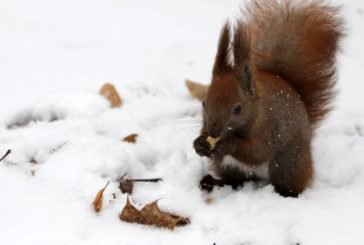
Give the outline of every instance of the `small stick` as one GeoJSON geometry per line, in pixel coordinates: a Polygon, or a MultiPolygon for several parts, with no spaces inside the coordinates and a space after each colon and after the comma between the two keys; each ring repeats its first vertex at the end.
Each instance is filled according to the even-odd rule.
{"type": "Polygon", "coordinates": [[[161,178],[143,179],[129,179],[123,178],[127,175],[125,173],[119,180],[119,187],[122,193],[125,193],[132,194],[134,185],[134,183],[139,182],[147,182],[156,183],[163,180],[161,178]]]}
{"type": "Polygon", "coordinates": [[[4,156],[2,158],[1,156],[0,163],[2,161],[11,153],[11,149],[8,149],[4,156]]]}
{"type": "Polygon", "coordinates": [[[155,183],[164,180],[161,178],[154,178],[150,179],[125,179],[132,182],[155,182],[155,183]]]}
{"type": "Polygon", "coordinates": [[[121,181],[138,182],[152,182],[157,183],[155,182],[163,181],[163,179],[162,178],[158,178],[144,179],[129,179],[125,178],[127,174],[125,173],[122,177],[118,179],[119,183],[121,181]]]}

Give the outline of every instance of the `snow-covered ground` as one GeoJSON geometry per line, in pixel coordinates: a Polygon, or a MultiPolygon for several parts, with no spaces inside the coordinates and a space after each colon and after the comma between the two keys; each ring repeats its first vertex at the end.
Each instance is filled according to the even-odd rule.
{"type": "Polygon", "coordinates": [[[364,241],[364,84],[362,76],[364,51],[364,1],[358,0],[346,1],[343,10],[348,28],[340,63],[339,95],[334,112],[318,131],[313,145],[316,175],[313,185],[297,199],[280,197],[270,185],[259,188],[249,182],[238,192],[225,187],[207,195],[198,190],[198,182],[208,169],[207,161],[194,154],[192,143],[199,131],[201,107],[187,92],[182,81],[186,78],[208,83],[219,31],[224,19],[237,15],[241,0],[80,0],[76,1],[38,0],[0,0],[0,6],[0,156],[9,148],[13,151],[0,166],[0,244],[54,245],[77,244],[177,244],[275,245],[360,244],[364,241]],[[159,199],[160,208],[191,218],[191,224],[172,231],[121,222],[118,217],[127,197],[119,191],[116,179],[125,174],[133,178],[161,177],[164,181],[157,183],[136,184],[132,199],[137,206],[159,199]],[[106,101],[96,93],[105,81],[114,83],[125,102],[121,109],[110,109],[106,101]],[[94,213],[91,204],[97,192],[108,180],[112,181],[105,193],[104,207],[99,215],[94,213]],[[6,124],[31,116],[40,120],[23,128],[7,129],[6,124]],[[140,134],[135,146],[120,140],[131,133],[140,134]]]}

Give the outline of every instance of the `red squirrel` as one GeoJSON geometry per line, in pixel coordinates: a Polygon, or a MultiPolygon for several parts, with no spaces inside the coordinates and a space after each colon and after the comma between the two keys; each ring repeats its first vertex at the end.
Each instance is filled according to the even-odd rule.
{"type": "Polygon", "coordinates": [[[336,57],[344,31],[342,19],[339,15],[339,7],[330,6],[322,1],[252,0],[247,7],[244,20],[240,20],[233,26],[227,22],[222,29],[212,74],[212,80],[203,104],[203,124],[200,135],[194,142],[195,151],[201,156],[205,156],[211,159],[216,173],[224,183],[236,186],[253,177],[267,179],[280,195],[296,197],[310,185],[313,175],[313,165],[311,147],[313,132],[330,110],[330,104],[335,94],[334,86],[336,82],[336,57]],[[219,139],[214,146],[208,142],[208,138],[219,139]]]}

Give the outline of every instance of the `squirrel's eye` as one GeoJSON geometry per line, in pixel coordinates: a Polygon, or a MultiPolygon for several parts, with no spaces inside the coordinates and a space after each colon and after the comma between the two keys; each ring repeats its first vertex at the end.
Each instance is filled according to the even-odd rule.
{"type": "Polygon", "coordinates": [[[205,105],[205,101],[202,101],[202,106],[204,109],[205,105]]]}
{"type": "Polygon", "coordinates": [[[242,106],[238,105],[234,107],[233,114],[235,115],[239,115],[241,111],[241,107],[242,106]]]}

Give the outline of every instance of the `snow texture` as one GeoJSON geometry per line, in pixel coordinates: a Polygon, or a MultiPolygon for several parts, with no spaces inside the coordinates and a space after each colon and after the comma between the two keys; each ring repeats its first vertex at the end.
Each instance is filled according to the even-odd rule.
{"type": "Polygon", "coordinates": [[[360,0],[342,1],[348,36],[343,45],[344,54],[339,59],[339,94],[334,111],[317,132],[313,145],[315,165],[315,178],[312,186],[298,198],[284,198],[275,193],[271,185],[259,186],[250,182],[237,192],[228,187],[219,189],[208,195],[199,191],[198,182],[209,169],[208,161],[196,155],[191,143],[198,134],[201,122],[201,105],[188,94],[183,82],[186,77],[208,84],[220,27],[225,19],[237,15],[243,2],[239,0],[153,0],[63,0],[2,0],[0,11],[0,66],[1,96],[0,156],[9,148],[13,151],[0,165],[0,244],[14,245],[117,244],[159,244],[276,245],[361,244],[364,240],[364,131],[362,60],[364,53],[364,2],[360,0]],[[119,191],[117,179],[127,173],[132,178],[163,177],[163,182],[136,184],[132,199],[139,207],[158,198],[161,209],[189,217],[192,224],[172,231],[121,222],[118,217],[127,197],[119,191]],[[106,100],[98,95],[98,90],[105,81],[113,82],[125,102],[121,109],[110,109],[106,100]],[[94,212],[91,205],[96,193],[110,180],[110,184],[105,193],[103,210],[98,214],[94,212]],[[133,133],[139,134],[137,144],[122,143],[121,138],[133,133]],[[15,122],[21,122],[27,126],[7,128],[15,122]]]}

